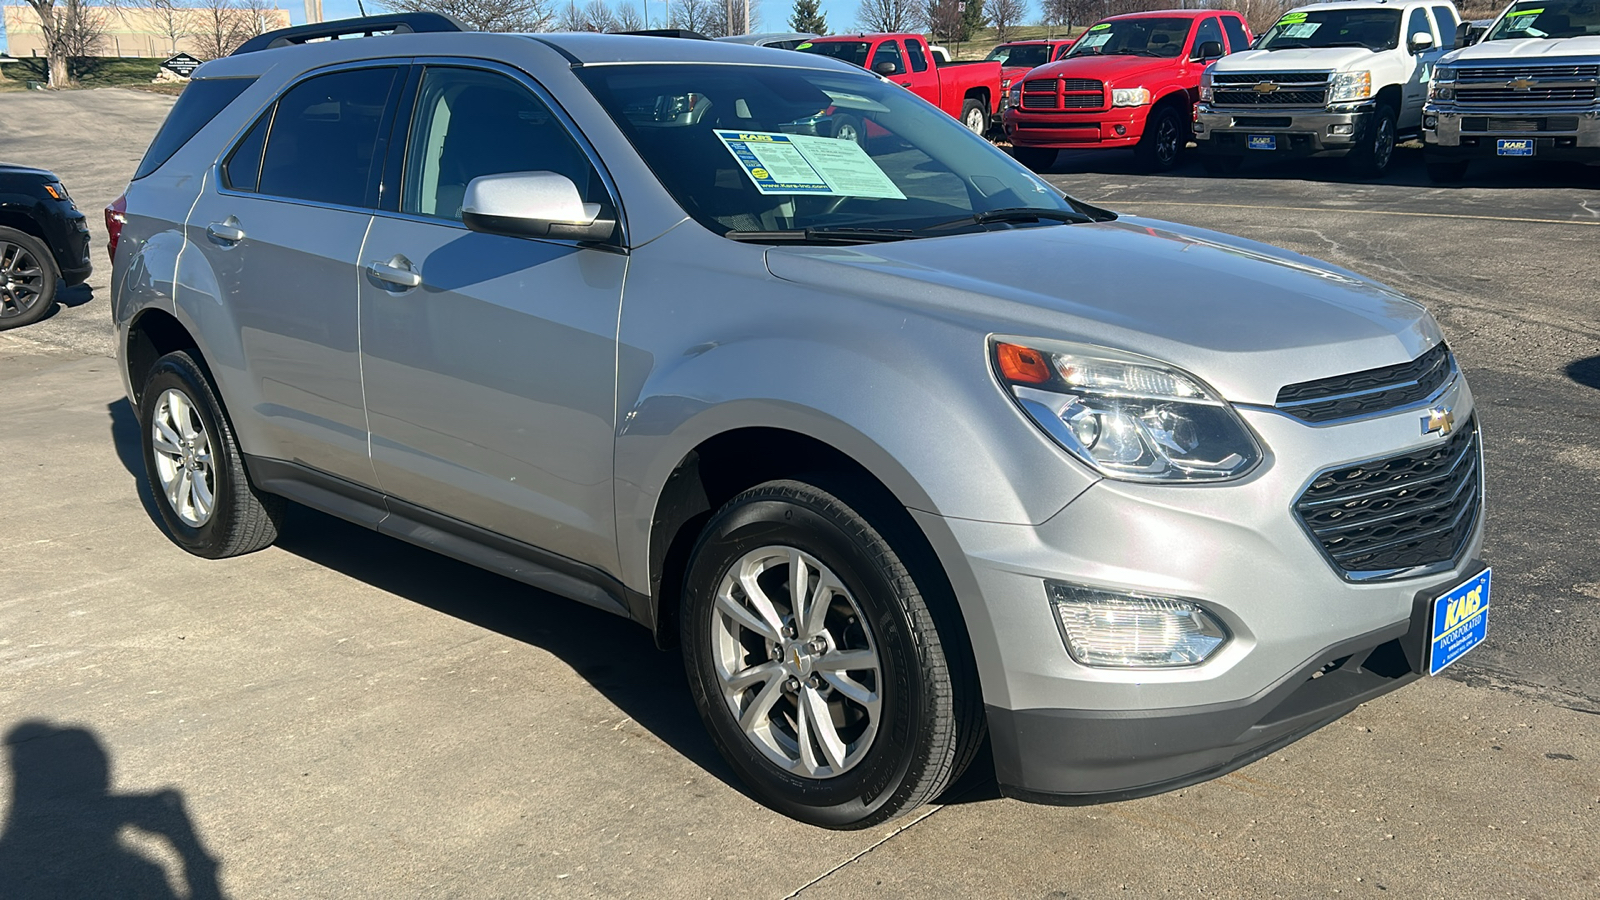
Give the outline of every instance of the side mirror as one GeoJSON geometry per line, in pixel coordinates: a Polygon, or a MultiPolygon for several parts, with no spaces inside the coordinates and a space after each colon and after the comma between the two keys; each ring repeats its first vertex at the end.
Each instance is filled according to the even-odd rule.
{"type": "Polygon", "coordinates": [[[880,75],[887,76],[893,76],[900,73],[900,66],[892,61],[884,61],[874,64],[873,71],[880,75]]]}
{"type": "Polygon", "coordinates": [[[599,219],[600,204],[583,202],[575,184],[564,175],[547,171],[490,174],[474,178],[467,186],[462,205],[462,221],[471,231],[509,236],[595,241],[605,240],[615,232],[616,221],[599,219]]]}
{"type": "Polygon", "coordinates": [[[1471,25],[1467,22],[1462,22],[1457,25],[1455,32],[1454,47],[1464,47],[1469,45],[1471,36],[1471,25]]]}
{"type": "Polygon", "coordinates": [[[1411,35],[1409,45],[1413,53],[1421,52],[1430,48],[1434,45],[1434,41],[1433,37],[1430,33],[1422,32],[1418,32],[1411,35]]]}
{"type": "Polygon", "coordinates": [[[1218,59],[1225,55],[1222,43],[1217,41],[1205,41],[1200,43],[1196,49],[1195,59],[1203,61],[1218,59]]]}

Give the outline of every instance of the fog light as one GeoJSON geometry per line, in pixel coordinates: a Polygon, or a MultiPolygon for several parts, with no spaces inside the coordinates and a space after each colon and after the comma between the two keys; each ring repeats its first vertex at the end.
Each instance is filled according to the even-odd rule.
{"type": "Polygon", "coordinates": [[[1126,131],[1126,126],[1118,124],[1114,126],[1114,130],[1117,135],[1121,136],[1125,135],[1126,131]]]}
{"type": "Polygon", "coordinates": [[[1429,115],[1423,118],[1423,128],[1429,130],[1435,130],[1437,127],[1437,116],[1429,115]]]}
{"type": "Polygon", "coordinates": [[[1336,124],[1330,125],[1330,133],[1337,135],[1352,135],[1354,132],[1354,124],[1336,124]]]}
{"type": "Polygon", "coordinates": [[[1156,668],[1198,665],[1229,640],[1228,632],[1220,621],[1195,601],[1098,590],[1049,580],[1046,584],[1070,656],[1085,666],[1129,668],[1156,668]]]}

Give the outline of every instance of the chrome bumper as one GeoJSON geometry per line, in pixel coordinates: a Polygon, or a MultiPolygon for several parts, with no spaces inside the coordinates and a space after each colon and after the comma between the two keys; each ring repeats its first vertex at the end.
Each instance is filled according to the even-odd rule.
{"type": "Polygon", "coordinates": [[[1371,104],[1343,107],[1332,110],[1325,108],[1276,109],[1268,108],[1216,108],[1203,103],[1196,106],[1194,136],[1199,149],[1220,152],[1245,149],[1243,142],[1224,148],[1223,144],[1235,144],[1234,140],[1223,136],[1246,134],[1269,134],[1305,136],[1282,146],[1290,147],[1302,153],[1336,155],[1350,151],[1364,131],[1373,108],[1371,104]],[[1253,120],[1287,118],[1288,124],[1257,125],[1253,120]]]}
{"type": "Polygon", "coordinates": [[[1574,139],[1570,146],[1581,148],[1600,148],[1600,110],[1591,105],[1580,107],[1506,107],[1461,109],[1454,104],[1439,104],[1430,102],[1423,109],[1423,138],[1426,145],[1444,147],[1462,147],[1463,132],[1469,138],[1563,138],[1574,139]],[[1576,118],[1576,129],[1526,131],[1494,128],[1493,119],[1543,120],[1546,125],[1551,118],[1576,118]],[[1464,130],[1464,120],[1486,119],[1483,129],[1464,130]]]}

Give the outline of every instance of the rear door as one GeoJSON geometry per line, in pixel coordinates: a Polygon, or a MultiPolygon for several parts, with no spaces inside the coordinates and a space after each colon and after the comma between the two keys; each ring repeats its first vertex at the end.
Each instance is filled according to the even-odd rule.
{"type": "Polygon", "coordinates": [[[208,186],[190,212],[186,228],[189,246],[202,253],[217,284],[193,288],[213,291],[235,318],[243,357],[209,359],[224,380],[234,382],[233,402],[243,399],[256,434],[254,453],[303,465],[365,485],[372,485],[358,351],[357,257],[372,214],[400,65],[370,63],[316,74],[291,86],[251,126],[224,158],[219,180],[208,186]]]}
{"type": "Polygon", "coordinates": [[[478,175],[550,170],[571,177],[586,200],[602,204],[602,216],[616,218],[615,199],[586,150],[534,82],[508,68],[453,63],[420,66],[403,106],[412,112],[396,125],[396,150],[386,182],[400,184],[392,203],[387,194],[360,254],[361,353],[376,472],[387,496],[582,562],[616,570],[615,519],[612,491],[616,333],[627,255],[571,241],[513,238],[470,232],[460,220],[466,185],[478,175]],[[414,274],[416,287],[381,278],[377,265],[414,274]]]}

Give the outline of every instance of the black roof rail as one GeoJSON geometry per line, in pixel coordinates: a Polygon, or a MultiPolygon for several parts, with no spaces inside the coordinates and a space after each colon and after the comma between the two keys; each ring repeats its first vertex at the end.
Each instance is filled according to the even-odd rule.
{"type": "Polygon", "coordinates": [[[407,12],[384,15],[343,19],[291,27],[265,33],[248,40],[229,55],[235,55],[301,44],[316,40],[375,36],[380,34],[454,32],[471,30],[452,16],[430,12],[407,12]]]}
{"type": "Polygon", "coordinates": [[[638,30],[615,32],[616,34],[690,39],[713,40],[708,36],[692,30],[675,28],[638,30]]]}

